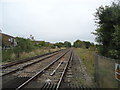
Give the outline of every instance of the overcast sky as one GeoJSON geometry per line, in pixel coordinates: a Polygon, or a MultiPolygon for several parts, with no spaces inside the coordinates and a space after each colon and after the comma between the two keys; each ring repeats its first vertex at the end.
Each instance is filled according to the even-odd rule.
{"type": "Polygon", "coordinates": [[[73,42],[78,39],[83,40],[90,41],[94,42],[95,36],[91,34],[95,29],[96,27],[94,21],[94,13],[96,12],[96,8],[97,8],[102,5],[105,6],[105,5],[109,5],[111,4],[111,0],[1,0],[0,7],[0,17],[0,27],[4,33],[15,36],[28,37],[32,34],[35,38],[37,40],[43,40],[51,42],[68,41],[73,42]]]}

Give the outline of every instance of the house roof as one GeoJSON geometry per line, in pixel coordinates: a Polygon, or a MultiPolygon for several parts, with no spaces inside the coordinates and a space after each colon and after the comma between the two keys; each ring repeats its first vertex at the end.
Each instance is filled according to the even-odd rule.
{"type": "Polygon", "coordinates": [[[7,36],[12,38],[16,38],[15,37],[4,33],[0,33],[0,35],[3,34],[1,35],[7,36]]]}

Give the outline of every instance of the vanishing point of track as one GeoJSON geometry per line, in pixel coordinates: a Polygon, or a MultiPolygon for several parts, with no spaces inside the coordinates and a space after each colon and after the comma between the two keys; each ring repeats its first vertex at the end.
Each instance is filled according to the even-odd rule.
{"type": "Polygon", "coordinates": [[[67,88],[69,88],[69,90],[80,90],[78,89],[85,90],[96,90],[95,88],[91,88],[91,89],[87,86],[81,83],[80,81],[81,79],[89,81],[90,80],[86,78],[89,77],[85,75],[87,75],[84,69],[81,61],[76,54],[73,48],[69,48],[71,49],[67,49],[54,52],[46,55],[38,56],[34,58],[27,60],[19,62],[14,63],[9,65],[10,64],[1,67],[3,67],[3,72],[5,72],[1,75],[3,79],[3,90],[7,88],[11,88],[13,90],[33,89],[44,90],[59,90],[67,88]]]}
{"type": "MultiPolygon", "coordinates": [[[[3,66],[3,72],[5,72],[1,75],[4,79],[4,76],[6,79],[7,75],[9,77],[11,75],[15,75],[16,73],[21,71],[32,66],[33,64],[37,64],[42,61],[45,61],[46,58],[46,62],[48,58],[53,57],[58,54],[59,55],[55,57],[53,61],[52,59],[52,62],[47,62],[46,65],[48,65],[43,67],[45,68],[39,69],[40,70],[36,72],[30,76],[29,77],[28,79],[18,85],[14,87],[10,87],[15,89],[16,87],[16,90],[20,89],[24,86],[28,84],[30,82],[35,78],[41,74],[43,74],[44,71],[48,69],[53,65],[56,63],[57,63],[53,69],[53,71],[51,75],[49,76],[54,76],[55,73],[60,66],[62,66],[63,62],[64,63],[66,62],[60,61],[63,57],[64,56],[69,52],[71,51],[69,50],[61,50],[63,51],[56,52],[52,54],[44,56],[43,58],[39,60],[37,59],[38,60],[34,59],[36,60],[31,60],[20,63],[19,63],[12,65],[8,66],[10,65],[6,66],[8,65],[5,66],[7,67],[3,66]],[[17,70],[16,68],[14,69],[13,67],[17,67],[17,70]],[[7,71],[8,69],[8,73],[7,71]]],[[[8,87],[3,87],[6,88],[8,87]]],[[[64,71],[64,68],[63,69],[64,71]]],[[[62,76],[62,73],[61,74],[62,76]]]]}

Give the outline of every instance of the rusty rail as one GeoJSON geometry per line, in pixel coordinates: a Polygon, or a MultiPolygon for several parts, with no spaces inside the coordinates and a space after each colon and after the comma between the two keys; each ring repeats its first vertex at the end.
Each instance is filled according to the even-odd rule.
{"type": "Polygon", "coordinates": [[[67,53],[69,52],[69,50],[67,51],[63,54],[57,58],[52,62],[40,71],[38,72],[33,76],[22,84],[15,89],[16,90],[18,90],[22,88],[34,79],[39,75],[43,73],[45,69],[46,70],[47,69],[60,59],[67,53]]]}

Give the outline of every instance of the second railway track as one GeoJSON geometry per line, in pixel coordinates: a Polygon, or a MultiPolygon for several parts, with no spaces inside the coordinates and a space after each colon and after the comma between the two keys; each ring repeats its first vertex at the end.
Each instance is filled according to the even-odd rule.
{"type": "Polygon", "coordinates": [[[40,55],[39,55],[29,58],[17,61],[11,62],[7,64],[4,64],[0,66],[2,69],[8,68],[12,66],[24,63],[32,60],[46,56],[51,54],[56,53],[60,51],[65,50],[63,49],[61,50],[60,50],[48,53],[40,55]]]}
{"type": "Polygon", "coordinates": [[[51,55],[49,55],[43,58],[44,59],[46,60],[36,61],[36,63],[26,66],[22,68],[16,72],[10,73],[3,76],[3,90],[7,88],[11,88],[13,90],[24,90],[28,89],[35,90],[33,89],[44,90],[61,90],[69,88],[69,90],[96,90],[96,88],[89,88],[91,87],[95,87],[90,77],[88,76],[84,66],[82,62],[73,49],[74,48],[70,48],[63,51],[58,52],[51,55]],[[48,57],[50,58],[47,58],[48,57]]]}
{"type": "Polygon", "coordinates": [[[56,89],[56,90],[60,87],[61,83],[62,80],[67,68],[68,64],[71,59],[72,55],[72,51],[71,51],[67,53],[66,53],[61,57],[55,60],[47,66],[42,70],[35,75],[27,81],[18,87],[16,90],[18,90],[22,88],[38,88],[42,90],[42,89],[44,90],[49,88],[52,89],[56,89]]]}
{"type": "Polygon", "coordinates": [[[60,52],[62,51],[56,51],[58,52],[49,53],[48,55],[48,53],[40,56],[36,58],[35,56],[33,60],[33,58],[29,60],[24,60],[16,62],[11,63],[9,64],[3,65],[1,71],[2,71],[2,75],[0,76],[4,76],[10,74],[14,72],[19,71],[25,68],[30,66],[39,62],[41,62],[41,61],[56,55],[60,52]],[[23,63],[23,61],[24,61],[24,62],[23,63]]]}
{"type": "Polygon", "coordinates": [[[64,50],[66,51],[60,51],[62,52],[57,55],[54,55],[50,60],[46,59],[48,60],[43,60],[42,62],[38,63],[32,65],[31,68],[27,67],[28,68],[24,68],[26,69],[24,70],[21,69],[20,71],[10,74],[12,75],[6,74],[8,75],[3,76],[3,89],[6,88],[14,88],[14,89],[20,85],[20,84],[29,79],[33,76],[37,74],[43,67],[46,67],[44,66],[51,63],[49,62],[53,62],[54,58],[56,60],[64,56],[69,50],[64,50]],[[16,82],[20,79],[21,76],[21,78],[20,82],[16,82]],[[13,84],[9,82],[12,82],[13,80],[14,85],[11,85],[13,84]],[[31,69],[35,68],[34,69],[34,70],[31,69]],[[11,78],[14,77],[13,79],[11,78]],[[23,81],[21,80],[24,79],[23,81]],[[35,73],[34,71],[35,69],[35,73]],[[10,80],[7,80],[8,79],[10,80]]]}

